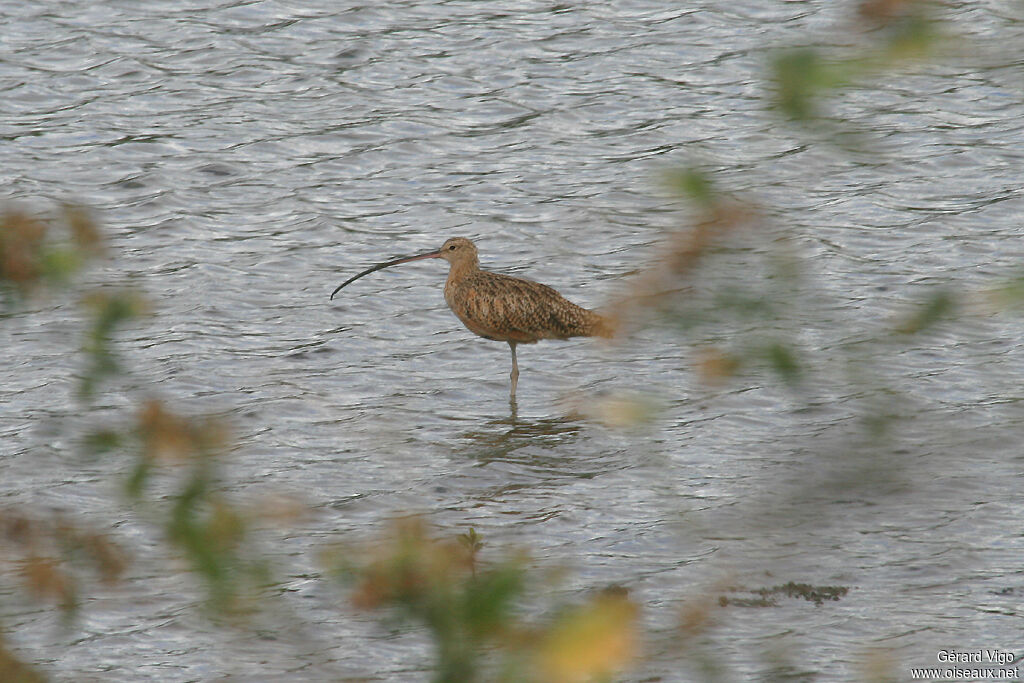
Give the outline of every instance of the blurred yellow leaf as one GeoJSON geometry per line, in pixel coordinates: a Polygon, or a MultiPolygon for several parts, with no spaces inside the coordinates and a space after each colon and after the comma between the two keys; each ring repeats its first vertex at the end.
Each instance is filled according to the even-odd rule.
{"type": "Polygon", "coordinates": [[[617,595],[602,595],[583,607],[564,617],[552,627],[539,648],[538,661],[543,680],[555,683],[572,683],[604,679],[624,668],[637,653],[637,629],[638,607],[626,597],[617,595]]]}

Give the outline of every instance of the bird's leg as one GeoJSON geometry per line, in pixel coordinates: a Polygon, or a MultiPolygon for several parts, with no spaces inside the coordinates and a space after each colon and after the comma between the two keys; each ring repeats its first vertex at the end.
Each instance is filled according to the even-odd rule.
{"type": "Polygon", "coordinates": [[[512,370],[510,375],[511,385],[510,400],[514,402],[516,395],[516,390],[518,381],[519,373],[516,354],[516,342],[509,341],[512,359],[512,370]]]}

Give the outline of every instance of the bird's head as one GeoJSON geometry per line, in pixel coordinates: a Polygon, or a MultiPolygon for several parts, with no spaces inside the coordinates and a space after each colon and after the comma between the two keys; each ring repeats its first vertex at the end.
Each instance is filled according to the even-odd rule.
{"type": "Polygon", "coordinates": [[[453,265],[458,265],[474,263],[478,262],[478,253],[476,247],[468,238],[456,237],[447,240],[438,252],[438,257],[442,258],[453,265]]]}

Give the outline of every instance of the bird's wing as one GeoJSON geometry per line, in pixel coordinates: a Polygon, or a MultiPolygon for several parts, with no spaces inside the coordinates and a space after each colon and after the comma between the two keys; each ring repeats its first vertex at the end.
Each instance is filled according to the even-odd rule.
{"type": "Polygon", "coordinates": [[[484,277],[469,278],[455,293],[452,303],[453,312],[475,333],[491,339],[529,343],[542,339],[560,339],[587,334],[588,312],[565,299],[553,288],[533,281],[490,273],[483,273],[484,277]]]}

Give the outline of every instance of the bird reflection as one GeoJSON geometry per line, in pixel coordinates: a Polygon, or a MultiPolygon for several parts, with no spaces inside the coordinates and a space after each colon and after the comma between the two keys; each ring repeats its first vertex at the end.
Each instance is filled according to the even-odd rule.
{"type": "Polygon", "coordinates": [[[509,417],[489,421],[480,428],[464,432],[460,438],[470,444],[473,457],[482,464],[498,461],[514,462],[530,466],[548,467],[565,462],[564,447],[578,440],[585,426],[582,421],[566,418],[520,419],[513,401],[509,417]],[[532,447],[528,454],[516,454],[527,446],[532,447]]]}

